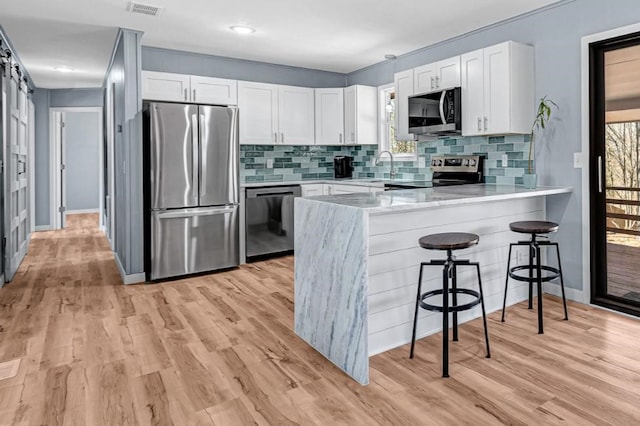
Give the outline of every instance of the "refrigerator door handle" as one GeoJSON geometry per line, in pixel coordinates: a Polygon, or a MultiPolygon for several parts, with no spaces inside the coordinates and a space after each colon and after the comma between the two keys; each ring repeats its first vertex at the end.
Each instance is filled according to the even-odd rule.
{"type": "MultiPolygon", "coordinates": [[[[205,137],[204,132],[208,131],[205,114],[200,113],[198,121],[199,129],[199,137],[201,145],[199,151],[199,158],[201,163],[199,166],[201,169],[204,177],[207,170],[207,156],[203,154],[205,150],[209,149],[208,144],[208,137],[205,137]]],[[[200,195],[204,196],[207,192],[207,183],[208,179],[203,178],[199,184],[200,195]]]]}
{"type": "Polygon", "coordinates": [[[236,205],[229,206],[208,208],[188,209],[167,211],[157,212],[156,213],[158,219],[169,219],[184,218],[202,216],[209,216],[226,214],[234,212],[237,208],[236,205]]]}
{"type": "Polygon", "coordinates": [[[199,162],[199,149],[198,145],[200,128],[199,130],[198,114],[191,114],[192,130],[192,186],[194,189],[194,194],[196,198],[196,204],[199,200],[198,198],[199,162]]]}

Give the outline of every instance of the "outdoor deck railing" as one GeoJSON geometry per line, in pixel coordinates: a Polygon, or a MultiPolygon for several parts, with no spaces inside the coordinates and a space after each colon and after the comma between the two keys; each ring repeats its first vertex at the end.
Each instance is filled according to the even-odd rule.
{"type": "MultiPolygon", "coordinates": [[[[613,219],[624,220],[625,227],[621,227],[609,226],[617,222],[611,221],[607,221],[607,225],[606,230],[609,232],[631,235],[640,237],[640,231],[637,226],[640,225],[640,215],[612,212],[607,209],[606,214],[607,219],[613,219]]],[[[640,200],[632,200],[611,198],[607,197],[606,202],[607,205],[618,205],[635,206],[640,207],[640,200]]],[[[633,192],[640,193],[640,188],[618,187],[606,187],[607,192],[612,191],[633,192]]]]}

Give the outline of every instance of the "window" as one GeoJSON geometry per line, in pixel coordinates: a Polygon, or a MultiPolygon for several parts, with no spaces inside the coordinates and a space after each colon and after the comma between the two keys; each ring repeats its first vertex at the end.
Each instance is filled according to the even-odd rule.
{"type": "Polygon", "coordinates": [[[395,87],[391,84],[379,87],[380,117],[380,128],[381,140],[380,151],[386,150],[391,152],[396,160],[413,161],[417,160],[416,149],[416,141],[400,141],[395,139],[395,120],[396,106],[395,87]]]}

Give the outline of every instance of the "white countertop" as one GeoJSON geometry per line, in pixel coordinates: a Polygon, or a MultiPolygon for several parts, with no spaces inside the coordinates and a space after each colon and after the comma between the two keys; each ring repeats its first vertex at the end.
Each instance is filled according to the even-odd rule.
{"type": "Polygon", "coordinates": [[[378,186],[382,187],[384,183],[391,182],[399,183],[406,182],[411,182],[414,180],[404,180],[398,179],[394,180],[381,178],[346,178],[334,179],[324,178],[326,179],[321,179],[298,181],[286,181],[264,182],[253,182],[240,184],[241,188],[265,187],[278,186],[302,185],[309,184],[338,184],[364,186],[378,186]]]}
{"type": "Polygon", "coordinates": [[[463,185],[429,188],[398,190],[382,192],[346,194],[325,196],[310,197],[299,200],[306,202],[319,202],[364,209],[371,214],[382,214],[392,212],[405,211],[444,206],[469,204],[541,196],[569,193],[573,191],[573,187],[539,187],[535,189],[527,189],[521,186],[488,184],[470,184],[463,185]]]}

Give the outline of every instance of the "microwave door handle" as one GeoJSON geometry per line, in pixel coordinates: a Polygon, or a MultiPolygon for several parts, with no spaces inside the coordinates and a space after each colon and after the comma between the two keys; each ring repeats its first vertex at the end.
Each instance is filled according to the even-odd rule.
{"type": "Polygon", "coordinates": [[[442,91],[442,92],[439,104],[439,109],[440,115],[442,122],[442,124],[447,124],[446,119],[444,112],[444,103],[446,96],[447,92],[446,90],[442,91]]]}

